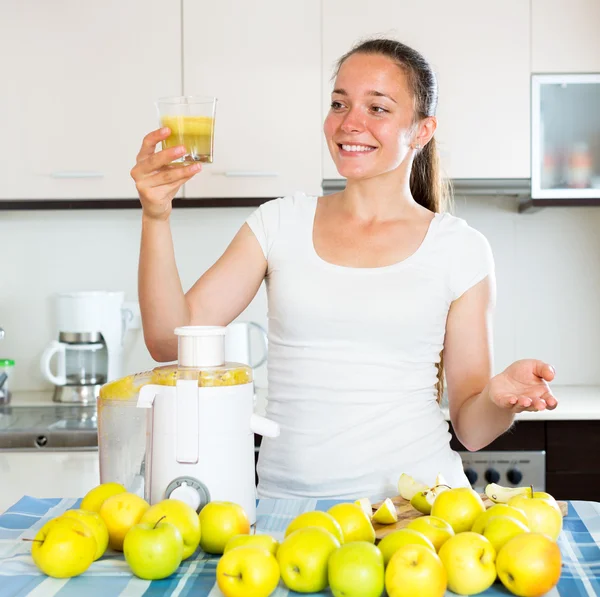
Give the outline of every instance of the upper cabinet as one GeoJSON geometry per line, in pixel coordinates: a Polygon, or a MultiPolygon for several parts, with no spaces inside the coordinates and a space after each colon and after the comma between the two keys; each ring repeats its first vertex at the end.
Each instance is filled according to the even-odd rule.
{"type": "Polygon", "coordinates": [[[300,191],[319,194],[321,182],[321,49],[320,0],[242,2],[238,0],[183,0],[183,54],[184,90],[186,95],[208,95],[217,97],[213,164],[203,164],[203,171],[188,183],[184,191],[185,197],[277,197],[300,191]]]}
{"type": "MultiPolygon", "coordinates": [[[[437,141],[445,174],[453,178],[528,178],[530,171],[529,143],[530,83],[530,26],[529,3],[521,0],[487,3],[471,0],[448,2],[444,0],[426,0],[410,3],[393,0],[380,0],[376,10],[369,9],[363,0],[323,0],[323,110],[325,115],[329,107],[334,62],[360,39],[373,35],[391,36],[420,51],[431,63],[438,76],[439,92],[437,141]]],[[[324,178],[340,178],[324,143],[324,178]]]]}
{"type": "Polygon", "coordinates": [[[0,199],[87,199],[136,198],[135,186],[129,174],[144,135],[158,125],[154,101],[158,96],[181,94],[181,15],[179,3],[168,0],[138,0],[97,2],[20,0],[3,4],[0,26],[0,52],[3,57],[2,76],[7,85],[2,91],[0,119],[5,141],[0,145],[0,199]]]}
{"type": "Polygon", "coordinates": [[[600,73],[600,2],[596,0],[531,0],[532,6],[532,72],[537,73],[600,73]]]}

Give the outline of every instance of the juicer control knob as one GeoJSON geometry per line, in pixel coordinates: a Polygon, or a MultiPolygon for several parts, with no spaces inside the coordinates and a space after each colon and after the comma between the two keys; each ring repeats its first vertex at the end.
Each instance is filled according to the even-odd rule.
{"type": "Polygon", "coordinates": [[[207,487],[202,483],[196,479],[191,477],[179,477],[170,483],[165,492],[165,498],[177,499],[186,503],[198,512],[210,501],[210,493],[207,487]]]}

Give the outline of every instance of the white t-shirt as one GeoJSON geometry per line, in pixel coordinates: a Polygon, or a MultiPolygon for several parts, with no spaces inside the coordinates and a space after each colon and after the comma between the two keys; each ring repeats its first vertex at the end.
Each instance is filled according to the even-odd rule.
{"type": "Polygon", "coordinates": [[[376,499],[397,494],[397,481],[403,471],[430,485],[440,471],[452,486],[470,486],[464,474],[461,459],[449,446],[450,431],[436,400],[437,364],[444,342],[446,319],[451,302],[494,270],[492,252],[485,237],[458,218],[446,213],[436,214],[419,249],[402,262],[379,268],[354,268],[326,263],[315,251],[312,236],[317,197],[300,194],[263,203],[247,220],[267,259],[268,335],[269,340],[267,416],[280,424],[281,434],[276,439],[263,438],[258,465],[260,497],[322,497],[350,499],[366,496],[376,499]]]}

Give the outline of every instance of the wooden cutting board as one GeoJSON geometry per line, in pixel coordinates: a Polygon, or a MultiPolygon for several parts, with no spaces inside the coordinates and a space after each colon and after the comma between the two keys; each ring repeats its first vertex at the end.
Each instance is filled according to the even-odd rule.
{"type": "MultiPolygon", "coordinates": [[[[392,524],[385,525],[377,523],[372,523],[376,533],[376,539],[379,540],[388,534],[396,530],[406,527],[411,521],[424,515],[411,506],[410,502],[400,496],[396,496],[391,498],[396,508],[398,515],[398,521],[392,524]]],[[[568,505],[566,502],[558,501],[563,517],[567,515],[568,511],[568,505]]],[[[495,504],[484,494],[480,494],[486,509],[495,504]]],[[[379,502],[372,505],[374,512],[383,502],[379,502]]]]}

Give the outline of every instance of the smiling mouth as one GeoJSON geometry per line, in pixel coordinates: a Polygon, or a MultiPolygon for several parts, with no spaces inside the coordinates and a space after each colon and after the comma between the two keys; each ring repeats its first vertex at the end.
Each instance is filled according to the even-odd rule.
{"type": "Polygon", "coordinates": [[[361,154],[369,153],[375,150],[376,148],[372,146],[365,145],[351,144],[343,144],[337,143],[338,147],[344,151],[352,153],[361,154]]]}

